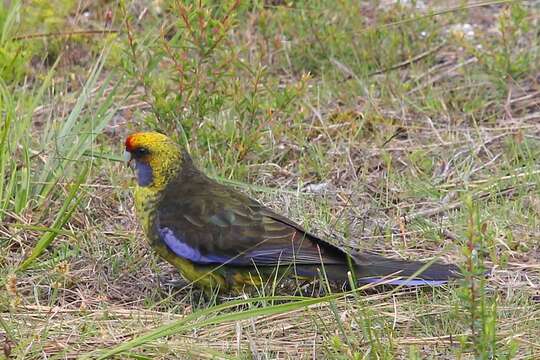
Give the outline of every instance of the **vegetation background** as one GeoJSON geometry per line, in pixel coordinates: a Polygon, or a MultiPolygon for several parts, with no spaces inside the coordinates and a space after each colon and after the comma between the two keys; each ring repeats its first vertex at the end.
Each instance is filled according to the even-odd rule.
{"type": "Polygon", "coordinates": [[[133,358],[138,359],[204,358],[461,359],[540,359],[540,114],[539,3],[535,1],[318,1],[171,1],[7,0],[0,3],[0,345],[5,359],[133,358]],[[375,250],[396,258],[429,260],[435,258],[461,265],[466,279],[442,289],[367,288],[312,298],[265,288],[245,296],[205,298],[188,284],[178,284],[178,273],[148,250],[133,213],[130,173],[120,161],[123,139],[129,132],[151,128],[165,132],[187,147],[201,167],[217,179],[238,187],[318,234],[346,247],[375,250]]]}

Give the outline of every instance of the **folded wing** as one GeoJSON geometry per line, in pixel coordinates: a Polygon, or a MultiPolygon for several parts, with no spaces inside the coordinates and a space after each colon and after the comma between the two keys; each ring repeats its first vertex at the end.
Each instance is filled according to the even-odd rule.
{"type": "Polygon", "coordinates": [[[345,264],[345,256],[339,249],[309,234],[299,225],[277,214],[250,198],[203,176],[187,176],[183,175],[169,185],[159,206],[157,229],[163,242],[177,255],[199,264],[218,264],[275,266],[279,264],[320,264],[321,260],[326,264],[345,264]]]}

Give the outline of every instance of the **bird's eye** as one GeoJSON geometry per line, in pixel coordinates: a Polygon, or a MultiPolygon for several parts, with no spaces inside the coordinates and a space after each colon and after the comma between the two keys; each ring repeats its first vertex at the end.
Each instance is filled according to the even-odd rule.
{"type": "Polygon", "coordinates": [[[147,149],[142,147],[141,148],[137,148],[134,152],[136,157],[141,157],[149,154],[151,152],[147,149]]]}

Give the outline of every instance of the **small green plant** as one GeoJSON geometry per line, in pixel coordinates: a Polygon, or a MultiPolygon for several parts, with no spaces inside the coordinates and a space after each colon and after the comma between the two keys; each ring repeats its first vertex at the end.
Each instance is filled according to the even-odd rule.
{"type": "Polygon", "coordinates": [[[464,36],[458,37],[459,42],[469,53],[477,58],[480,64],[490,76],[490,79],[501,91],[506,92],[509,86],[527,74],[533,68],[537,66],[533,60],[533,54],[523,45],[529,42],[526,39],[534,36],[534,29],[530,26],[530,22],[526,5],[519,2],[514,2],[511,4],[505,5],[504,9],[498,14],[497,19],[496,27],[489,36],[487,41],[482,40],[474,42],[468,41],[464,36]]]}
{"type": "MultiPolygon", "coordinates": [[[[498,344],[498,314],[497,310],[498,294],[488,290],[486,277],[487,273],[485,262],[489,257],[492,240],[490,237],[494,235],[488,229],[489,223],[480,217],[478,206],[473,200],[471,196],[466,196],[465,201],[467,216],[466,242],[463,246],[463,253],[465,257],[465,264],[463,268],[464,279],[458,293],[463,311],[459,317],[463,319],[464,323],[468,324],[469,334],[461,338],[462,350],[473,352],[478,359],[489,359],[498,358],[512,359],[512,353],[498,344]]],[[[513,345],[508,347],[512,349],[513,345]]]]}
{"type": "Polygon", "coordinates": [[[144,97],[151,106],[151,114],[144,117],[147,127],[160,130],[180,139],[195,155],[207,160],[228,178],[244,176],[245,170],[238,165],[252,153],[265,154],[265,148],[271,140],[263,135],[263,131],[272,129],[277,137],[283,129],[279,124],[282,117],[291,114],[295,108],[293,100],[302,97],[309,76],[302,76],[298,80],[284,86],[270,80],[270,75],[264,66],[250,58],[243,46],[236,47],[228,35],[237,27],[237,15],[245,11],[238,0],[217,5],[205,2],[186,4],[176,2],[167,10],[177,15],[175,21],[161,25],[157,32],[143,37],[134,31],[131,17],[126,15],[127,46],[125,52],[124,68],[129,77],[135,78],[144,89],[144,97]],[[234,176],[232,172],[241,172],[234,176]]]}
{"type": "Polygon", "coordinates": [[[19,27],[17,19],[21,11],[21,1],[14,1],[8,6],[4,6],[0,7],[0,77],[4,87],[8,84],[19,82],[26,71],[27,63],[30,59],[31,53],[27,48],[26,44],[11,40],[16,33],[19,27]]]}

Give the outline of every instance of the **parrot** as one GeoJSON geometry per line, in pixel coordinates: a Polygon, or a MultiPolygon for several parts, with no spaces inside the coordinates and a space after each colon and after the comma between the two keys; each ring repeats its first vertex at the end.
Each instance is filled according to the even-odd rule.
{"type": "Polygon", "coordinates": [[[134,203],[136,214],[151,248],[162,258],[175,267],[186,280],[206,290],[222,292],[229,291],[241,291],[248,287],[263,285],[268,281],[279,276],[310,281],[320,279],[346,284],[352,279],[360,284],[381,283],[397,286],[441,286],[460,276],[457,265],[434,262],[427,264],[422,262],[391,259],[372,252],[351,253],[307,231],[299,224],[277,213],[236,189],[211,179],[195,166],[186,149],[166,135],[156,132],[137,132],[128,136],[125,141],[125,160],[135,175],[134,203]]]}

